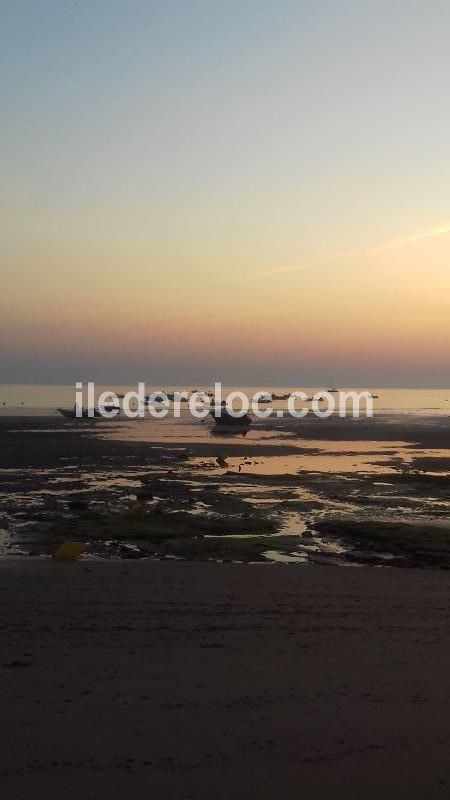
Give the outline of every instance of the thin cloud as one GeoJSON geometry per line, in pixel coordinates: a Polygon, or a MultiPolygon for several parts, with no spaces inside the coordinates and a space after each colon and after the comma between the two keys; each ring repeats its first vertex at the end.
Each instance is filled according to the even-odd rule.
{"type": "Polygon", "coordinates": [[[268,276],[294,272],[313,267],[317,267],[338,260],[351,259],[365,257],[378,257],[386,255],[397,249],[413,244],[450,235],[450,222],[416,231],[402,237],[390,239],[363,250],[331,253],[329,255],[316,260],[309,260],[307,264],[288,266],[282,266],[274,268],[261,270],[256,273],[259,276],[268,276]]]}
{"type": "Polygon", "coordinates": [[[402,237],[386,241],[369,249],[366,253],[368,255],[376,255],[412,244],[431,239],[439,238],[450,234],[450,223],[446,223],[441,225],[416,231],[402,237]]]}

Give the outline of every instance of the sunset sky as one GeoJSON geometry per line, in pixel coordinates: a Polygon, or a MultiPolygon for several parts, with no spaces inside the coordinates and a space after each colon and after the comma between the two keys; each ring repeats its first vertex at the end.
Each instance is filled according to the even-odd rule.
{"type": "Polygon", "coordinates": [[[450,3],[437,0],[143,0],[0,0],[1,168],[0,195],[0,382],[72,383],[76,380],[189,384],[219,380],[233,384],[314,386],[334,380],[344,386],[450,386],[450,3]]]}

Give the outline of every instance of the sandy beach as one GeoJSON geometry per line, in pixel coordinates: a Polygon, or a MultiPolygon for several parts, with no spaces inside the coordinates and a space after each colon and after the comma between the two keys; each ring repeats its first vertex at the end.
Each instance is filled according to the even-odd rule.
{"type": "Polygon", "coordinates": [[[34,560],[0,562],[0,609],[2,633],[1,678],[2,735],[0,740],[2,796],[11,800],[62,797],[72,800],[134,797],[183,798],[325,798],[448,798],[449,682],[449,622],[450,578],[447,572],[276,566],[254,567],[190,563],[147,562],[62,563],[34,560]]]}

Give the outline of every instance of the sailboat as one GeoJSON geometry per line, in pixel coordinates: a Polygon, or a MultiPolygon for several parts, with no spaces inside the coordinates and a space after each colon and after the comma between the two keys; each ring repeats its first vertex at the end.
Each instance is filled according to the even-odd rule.
{"type": "Polygon", "coordinates": [[[327,389],[327,392],[332,393],[338,393],[339,391],[339,390],[334,383],[334,379],[332,376],[331,383],[331,388],[327,389]]]}

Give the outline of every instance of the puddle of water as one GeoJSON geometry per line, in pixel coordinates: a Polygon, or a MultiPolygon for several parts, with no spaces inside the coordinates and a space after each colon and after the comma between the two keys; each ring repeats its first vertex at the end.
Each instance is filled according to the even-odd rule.
{"type": "Polygon", "coordinates": [[[296,564],[307,563],[308,557],[297,554],[289,554],[281,553],[275,550],[267,550],[262,553],[263,556],[270,561],[279,563],[296,564]]]}
{"type": "Polygon", "coordinates": [[[275,550],[268,550],[261,553],[264,557],[271,561],[282,563],[307,563],[311,561],[317,563],[320,559],[324,563],[346,565],[339,557],[348,552],[348,548],[336,541],[329,540],[319,535],[316,531],[311,531],[308,538],[302,537],[296,545],[296,550],[288,554],[275,550]]]}
{"type": "Polygon", "coordinates": [[[332,473],[337,474],[341,472],[354,473],[375,473],[384,474],[397,472],[396,466],[383,466],[374,464],[372,455],[359,456],[342,454],[332,455],[300,454],[252,458],[228,457],[226,467],[220,466],[214,458],[195,458],[189,459],[189,464],[198,469],[199,473],[205,475],[209,474],[214,470],[217,475],[223,475],[230,471],[238,474],[261,475],[270,476],[299,475],[303,472],[314,473],[332,473]]]}
{"type": "Polygon", "coordinates": [[[100,475],[96,474],[95,476],[82,476],[81,480],[87,480],[87,488],[90,489],[97,489],[95,488],[104,489],[118,487],[130,487],[132,488],[141,487],[142,483],[141,479],[135,478],[127,478],[112,474],[108,474],[100,475]]]}
{"type": "Polygon", "coordinates": [[[222,431],[217,429],[209,419],[196,422],[190,417],[177,420],[169,417],[159,420],[149,419],[119,422],[113,427],[103,426],[100,431],[100,438],[119,441],[129,441],[159,443],[163,442],[186,443],[201,443],[207,441],[212,441],[242,444],[244,443],[254,444],[260,441],[281,443],[287,438],[291,444],[292,437],[282,430],[262,430],[256,426],[252,426],[241,431],[222,431]]]}
{"type": "MultiPolygon", "coordinates": [[[[242,474],[271,476],[299,475],[303,472],[318,474],[329,473],[348,479],[348,474],[396,474],[400,471],[407,470],[416,457],[435,458],[448,458],[449,450],[434,450],[412,449],[410,443],[401,441],[391,442],[386,447],[386,442],[359,441],[346,441],[334,442],[297,439],[296,444],[301,452],[297,454],[261,456],[228,456],[222,459],[214,457],[198,457],[189,459],[188,463],[198,470],[201,475],[213,472],[219,476],[228,472],[242,474]]],[[[426,470],[426,474],[438,476],[448,474],[444,471],[426,470]]],[[[386,482],[379,482],[379,485],[393,485],[386,482]]]]}
{"type": "Polygon", "coordinates": [[[284,535],[300,535],[307,529],[307,523],[305,519],[298,514],[292,513],[282,513],[282,523],[278,533],[284,535]]]}

